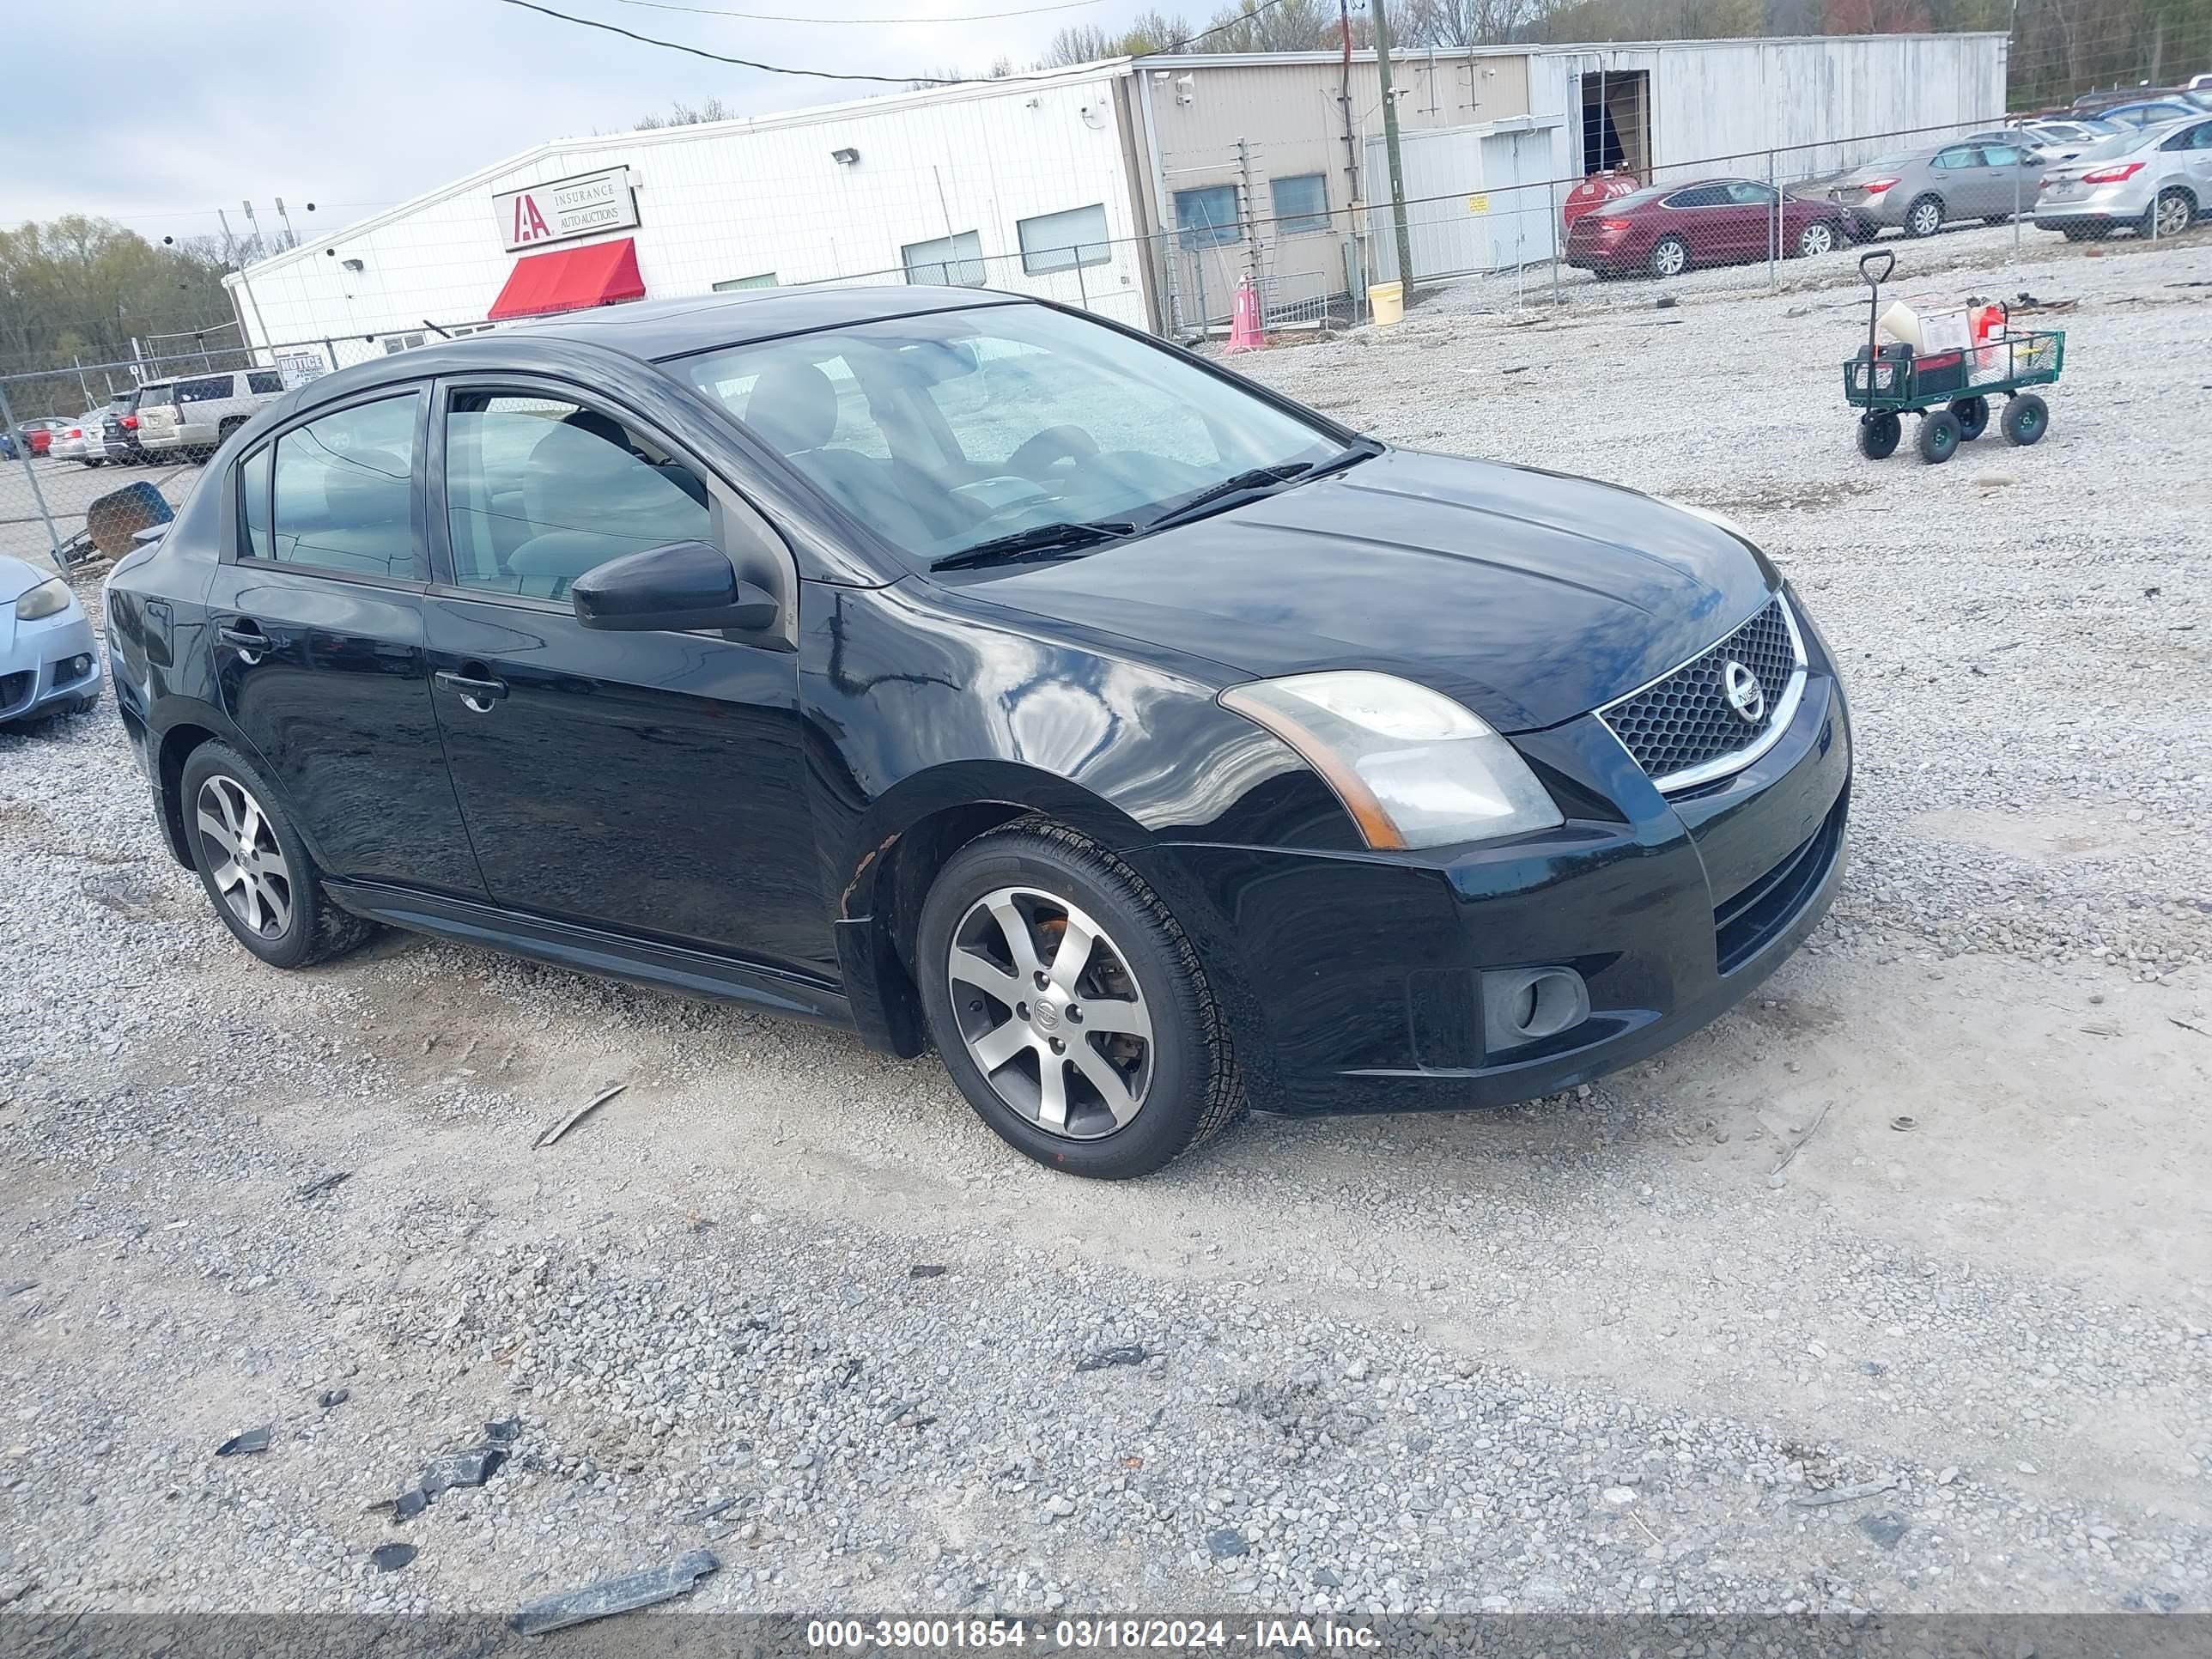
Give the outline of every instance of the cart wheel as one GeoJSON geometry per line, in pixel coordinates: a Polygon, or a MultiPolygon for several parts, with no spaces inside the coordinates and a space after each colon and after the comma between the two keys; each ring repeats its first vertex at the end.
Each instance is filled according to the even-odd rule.
{"type": "Polygon", "coordinates": [[[2021,393],[2009,399],[2002,415],[2002,427],[2005,434],[2014,444],[2024,447],[2037,443],[2048,429],[2049,418],[2047,405],[2040,397],[2032,393],[2021,393]]]}
{"type": "Polygon", "coordinates": [[[1947,409],[1935,411],[1923,416],[1918,434],[1917,447],[1924,460],[1931,465],[1941,465],[1950,459],[1960,441],[1961,426],[1957,416],[1947,409]]]}
{"type": "Polygon", "coordinates": [[[1895,412],[1885,411],[1863,416],[1859,424],[1857,441],[1861,453],[1871,461],[1887,459],[1896,450],[1901,436],[1901,421],[1895,412]]]}
{"type": "Polygon", "coordinates": [[[1955,400],[1949,405],[1950,412],[1959,420],[1960,441],[1971,441],[1979,437],[1986,429],[1990,414],[1986,397],[1978,395],[1955,400]]]}

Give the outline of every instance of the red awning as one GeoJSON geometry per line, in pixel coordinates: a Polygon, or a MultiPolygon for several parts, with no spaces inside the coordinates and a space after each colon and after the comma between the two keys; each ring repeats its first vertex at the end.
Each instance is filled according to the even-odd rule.
{"type": "Polygon", "coordinates": [[[626,239],[526,256],[519,259],[487,316],[491,321],[568,312],[641,298],[645,294],[633,240],[626,239]]]}

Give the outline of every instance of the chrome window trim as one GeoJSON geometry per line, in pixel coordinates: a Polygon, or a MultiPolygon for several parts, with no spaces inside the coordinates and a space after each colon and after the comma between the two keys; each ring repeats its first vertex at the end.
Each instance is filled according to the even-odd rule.
{"type": "MultiPolygon", "coordinates": [[[[1749,745],[1705,763],[1650,780],[1662,794],[1674,793],[1734,775],[1759,759],[1778,742],[1794,719],[1808,677],[1808,661],[1803,638],[1784,592],[1778,588],[1767,603],[1778,605],[1792,647],[1796,664],[1789,682],[1777,701],[1765,731],[1749,745]]],[[[1595,714],[1632,760],[1635,758],[1607,718],[1609,712],[1672,678],[1750,624],[1766,607],[1763,604],[1751,617],[1723,633],[1719,639],[1670,668],[1596,709],[1595,714]]]]}

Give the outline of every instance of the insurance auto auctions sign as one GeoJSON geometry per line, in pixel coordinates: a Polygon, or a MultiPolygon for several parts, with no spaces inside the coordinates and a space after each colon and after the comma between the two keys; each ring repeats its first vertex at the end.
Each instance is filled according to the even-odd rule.
{"type": "Polygon", "coordinates": [[[617,167],[497,194],[493,198],[495,218],[507,251],[519,251],[584,235],[639,225],[635,196],[626,167],[617,167]]]}

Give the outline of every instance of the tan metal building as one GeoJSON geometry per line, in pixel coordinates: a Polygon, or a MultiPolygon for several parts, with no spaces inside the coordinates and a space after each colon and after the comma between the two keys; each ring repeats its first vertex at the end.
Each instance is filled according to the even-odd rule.
{"type": "MultiPolygon", "coordinates": [[[[2006,37],[1994,33],[1467,48],[1397,54],[1393,64],[1416,275],[1425,280],[1528,265],[1553,256],[1561,207],[1575,180],[1606,167],[1647,182],[1714,173],[1794,182],[1991,122],[2003,112],[2006,37]]],[[[1174,55],[1135,60],[1120,91],[1142,219],[1158,234],[1151,302],[1162,322],[1187,329],[1226,319],[1240,278],[1255,272],[1271,320],[1294,322],[1396,272],[1378,76],[1372,52],[1174,55]]]]}

